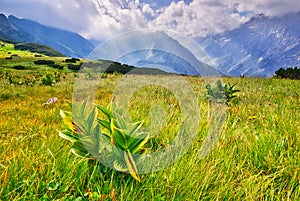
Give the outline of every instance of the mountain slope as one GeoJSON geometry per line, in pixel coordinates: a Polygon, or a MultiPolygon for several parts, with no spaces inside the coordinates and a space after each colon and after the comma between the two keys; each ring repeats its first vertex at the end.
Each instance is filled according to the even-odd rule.
{"type": "Polygon", "coordinates": [[[8,21],[8,19],[5,15],[1,14],[0,15],[0,39],[8,41],[15,41],[19,42],[24,41],[33,41],[34,39],[33,37],[20,28],[14,25],[12,22],[8,21]]]}
{"type": "Polygon", "coordinates": [[[91,59],[99,59],[112,60],[140,67],[146,67],[157,68],[165,71],[179,74],[194,75],[217,75],[217,70],[196,58],[190,50],[182,45],[176,40],[164,32],[163,31],[149,30],[144,30],[142,31],[133,31],[107,41],[99,46],[91,55],[91,59]]]}
{"type": "Polygon", "coordinates": [[[223,73],[237,76],[241,75],[252,76],[264,76],[268,77],[273,75],[276,70],[281,67],[293,67],[300,63],[300,27],[298,26],[300,23],[300,13],[293,13],[280,17],[268,17],[261,15],[254,17],[248,22],[237,29],[220,34],[204,38],[198,40],[199,44],[203,46],[208,54],[215,59],[218,69],[223,73]]]}
{"type": "Polygon", "coordinates": [[[0,38],[6,40],[25,43],[37,43],[49,46],[57,50],[67,56],[72,57],[86,57],[94,49],[94,45],[89,41],[84,38],[78,34],[58,29],[45,26],[33,21],[25,19],[20,19],[11,15],[7,19],[4,15],[0,15],[0,38]]]}
{"type": "Polygon", "coordinates": [[[37,53],[52,57],[65,57],[65,56],[56,50],[48,46],[43,45],[39,44],[29,43],[18,43],[14,45],[14,49],[17,50],[27,50],[34,53],[37,53]]]}

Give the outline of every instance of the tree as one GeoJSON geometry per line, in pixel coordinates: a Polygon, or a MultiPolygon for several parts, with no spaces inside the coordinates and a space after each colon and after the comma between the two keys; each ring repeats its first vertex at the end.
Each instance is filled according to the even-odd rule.
{"type": "Polygon", "coordinates": [[[295,79],[300,79],[300,69],[297,67],[291,68],[291,67],[286,69],[282,68],[281,68],[276,71],[275,72],[275,76],[278,77],[282,78],[295,79]]]}

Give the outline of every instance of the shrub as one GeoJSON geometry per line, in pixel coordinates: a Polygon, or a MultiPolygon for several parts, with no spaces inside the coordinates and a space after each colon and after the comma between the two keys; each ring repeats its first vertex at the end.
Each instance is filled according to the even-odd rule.
{"type": "Polygon", "coordinates": [[[80,65],[68,64],[68,69],[72,70],[76,70],[77,71],[81,69],[81,63],[80,65]]]}
{"type": "Polygon", "coordinates": [[[0,96],[0,100],[3,101],[10,99],[14,98],[13,97],[12,93],[8,92],[9,93],[1,93],[0,96]]]}
{"type": "Polygon", "coordinates": [[[53,65],[56,63],[54,61],[48,60],[38,60],[33,62],[35,63],[33,64],[38,65],[53,65]]]}
{"type": "Polygon", "coordinates": [[[41,79],[43,85],[50,86],[54,85],[55,83],[55,76],[51,73],[47,73],[46,76],[41,79]]]}
{"type": "Polygon", "coordinates": [[[47,66],[58,69],[63,69],[64,67],[58,64],[48,64],[47,66]]]}
{"type": "Polygon", "coordinates": [[[78,62],[82,60],[79,59],[77,58],[73,58],[69,59],[66,59],[65,62],[70,63],[76,63],[78,60],[78,62]]]}
{"type": "Polygon", "coordinates": [[[19,65],[15,65],[13,68],[17,70],[24,70],[25,68],[25,66],[19,65]]]}
{"type": "Polygon", "coordinates": [[[112,73],[117,72],[123,74],[125,74],[129,72],[134,69],[134,67],[126,65],[125,63],[125,65],[121,65],[121,63],[115,62],[112,63],[112,64],[108,66],[108,68],[104,71],[107,73],[112,73]]]}

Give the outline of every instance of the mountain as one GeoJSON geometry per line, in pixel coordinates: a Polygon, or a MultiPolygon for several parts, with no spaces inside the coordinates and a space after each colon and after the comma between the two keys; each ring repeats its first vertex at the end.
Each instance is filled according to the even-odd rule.
{"type": "Polygon", "coordinates": [[[124,34],[107,41],[102,44],[91,53],[91,59],[98,59],[111,60],[139,67],[144,67],[157,68],[167,72],[190,75],[216,75],[217,71],[209,65],[195,57],[191,50],[184,46],[165,32],[154,30],[145,30],[141,31],[135,31],[124,34]]]}
{"type": "Polygon", "coordinates": [[[33,41],[34,39],[35,38],[26,33],[19,27],[18,27],[8,20],[6,16],[2,14],[0,14],[0,39],[7,41],[33,41]]]}
{"type": "Polygon", "coordinates": [[[281,67],[285,68],[299,66],[300,56],[300,13],[292,13],[279,17],[268,17],[261,14],[250,19],[251,20],[236,29],[219,34],[196,40],[214,60],[219,71],[222,73],[235,76],[243,75],[250,76],[256,76],[269,77],[273,75],[275,71],[281,67]]]}
{"type": "Polygon", "coordinates": [[[29,20],[25,19],[20,19],[11,15],[7,19],[5,15],[0,15],[0,39],[8,40],[17,42],[30,43],[37,43],[49,46],[57,50],[63,54],[70,57],[87,57],[90,52],[94,49],[94,45],[89,41],[84,38],[78,34],[67,31],[49,27],[40,24],[34,21],[29,20]]]}
{"type": "Polygon", "coordinates": [[[10,41],[26,43],[38,43],[49,46],[70,57],[78,57],[111,60],[140,67],[146,67],[157,68],[174,73],[193,75],[197,75],[216,74],[216,70],[210,66],[215,67],[222,74],[234,76],[241,76],[239,75],[268,77],[273,76],[275,71],[280,68],[294,67],[300,64],[300,20],[300,12],[277,17],[268,17],[261,14],[251,18],[248,22],[235,29],[218,34],[196,39],[197,44],[185,39],[180,39],[171,34],[161,31],[135,31],[127,33],[104,42],[95,40],[89,41],[78,34],[45,26],[33,21],[12,16],[7,17],[0,13],[0,39],[10,41]],[[204,51],[200,52],[198,46],[200,46],[204,51]]]}

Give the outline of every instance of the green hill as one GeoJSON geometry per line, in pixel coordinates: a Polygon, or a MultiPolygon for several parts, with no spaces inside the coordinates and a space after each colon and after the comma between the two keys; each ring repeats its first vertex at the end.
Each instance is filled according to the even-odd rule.
{"type": "Polygon", "coordinates": [[[45,56],[58,57],[65,57],[65,56],[56,50],[50,47],[44,45],[32,43],[17,43],[19,44],[15,44],[14,47],[15,50],[27,50],[31,52],[42,54],[47,55],[45,56]]]}

